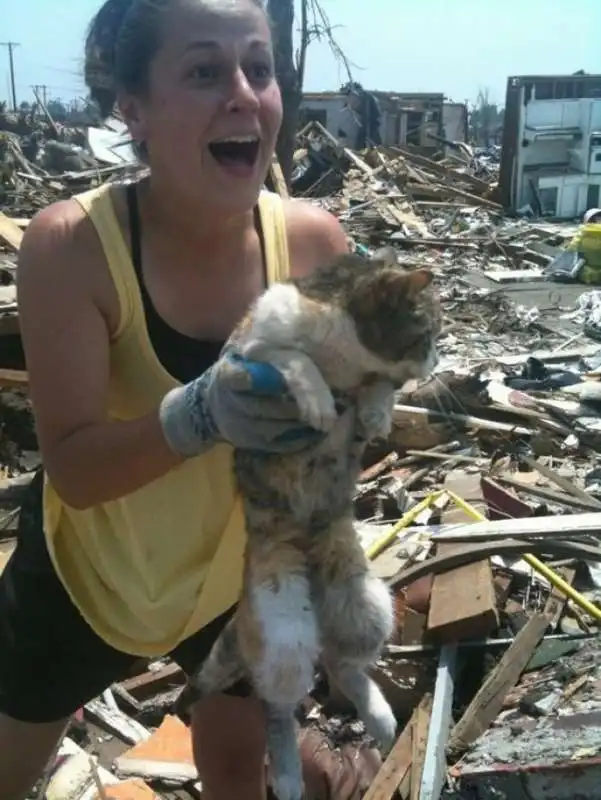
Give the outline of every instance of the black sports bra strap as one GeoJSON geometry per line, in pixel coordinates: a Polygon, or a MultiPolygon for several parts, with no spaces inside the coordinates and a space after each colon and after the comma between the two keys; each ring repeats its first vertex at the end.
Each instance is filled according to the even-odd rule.
{"type": "Polygon", "coordinates": [[[126,186],[126,194],[130,231],[132,262],[141,287],[143,287],[142,274],[141,239],[141,229],[136,184],[133,183],[126,186]]]}

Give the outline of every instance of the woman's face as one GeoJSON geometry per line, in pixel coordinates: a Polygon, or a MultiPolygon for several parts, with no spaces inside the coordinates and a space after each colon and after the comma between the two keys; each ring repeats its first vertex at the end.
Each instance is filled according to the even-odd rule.
{"type": "Polygon", "coordinates": [[[150,66],[148,94],[143,98],[129,98],[122,107],[135,139],[146,142],[152,171],[163,186],[173,185],[179,195],[226,213],[242,213],[253,206],[269,168],[282,118],[282,103],[274,72],[271,36],[266,16],[248,0],[185,0],[174,5],[165,15],[161,46],[150,66]]]}

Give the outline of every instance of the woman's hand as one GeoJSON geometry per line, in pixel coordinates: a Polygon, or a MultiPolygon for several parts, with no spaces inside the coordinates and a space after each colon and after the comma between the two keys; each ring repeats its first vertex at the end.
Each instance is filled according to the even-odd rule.
{"type": "Polygon", "coordinates": [[[161,405],[160,417],[166,439],[173,451],[184,456],[194,456],[206,450],[218,441],[226,441],[235,447],[273,453],[287,453],[299,451],[322,438],[323,434],[309,427],[300,420],[298,405],[289,394],[281,373],[270,364],[245,360],[231,352],[222,356],[217,363],[197,379],[168,393],[161,405]]]}

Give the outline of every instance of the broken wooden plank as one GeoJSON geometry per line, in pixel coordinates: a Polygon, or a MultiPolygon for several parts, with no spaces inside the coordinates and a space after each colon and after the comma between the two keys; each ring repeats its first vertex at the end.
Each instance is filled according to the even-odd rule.
{"type": "Polygon", "coordinates": [[[124,713],[118,710],[111,708],[98,698],[88,701],[84,707],[85,714],[101,727],[117,736],[123,741],[129,744],[135,744],[150,738],[151,732],[136,720],[129,717],[124,713]]]}
{"type": "Polygon", "coordinates": [[[0,368],[0,388],[5,389],[20,389],[24,390],[28,388],[28,373],[25,371],[0,368]]]}
{"type": "MultiPolygon", "coordinates": [[[[515,490],[520,491],[527,495],[562,505],[582,511],[599,509],[594,499],[581,499],[573,494],[568,494],[551,488],[533,485],[506,475],[500,473],[498,480],[515,490]]],[[[515,473],[516,477],[525,473],[515,473]]]]}
{"type": "MultiPolygon", "coordinates": [[[[559,623],[567,602],[567,596],[555,586],[554,585],[548,598],[543,612],[549,621],[549,629],[553,632],[556,630],[559,623]]],[[[567,583],[571,585],[576,575],[576,567],[563,567],[555,570],[567,583]]]]}
{"type": "Polygon", "coordinates": [[[448,751],[454,759],[465,750],[488,729],[502,709],[504,700],[507,694],[516,684],[549,626],[549,618],[544,612],[533,615],[519,633],[498,664],[491,672],[462,716],[453,729],[449,743],[448,751]]]}
{"type": "Polygon", "coordinates": [[[543,270],[532,268],[530,269],[503,270],[491,271],[485,271],[484,274],[488,279],[500,284],[517,282],[540,281],[544,274],[543,270]]]}
{"type": "Polygon", "coordinates": [[[411,779],[410,800],[420,800],[420,791],[425,760],[430,722],[432,711],[433,699],[431,694],[425,695],[414,716],[412,752],[411,779]]]}
{"type": "Polygon", "coordinates": [[[495,357],[494,360],[507,366],[518,366],[524,364],[531,358],[547,363],[559,363],[574,361],[595,355],[599,350],[599,344],[593,344],[589,345],[584,345],[578,348],[566,349],[561,351],[553,350],[543,350],[519,354],[495,357]]]}
{"type": "MultiPolygon", "coordinates": [[[[526,542],[510,538],[469,545],[456,552],[442,556],[435,556],[425,561],[404,569],[388,581],[389,585],[394,588],[409,584],[428,574],[437,574],[446,570],[452,569],[475,560],[493,555],[551,554],[561,558],[577,558],[601,563],[601,548],[567,540],[530,540],[526,542]]],[[[555,520],[560,518],[537,518],[555,520]]]]}
{"type": "MultiPolygon", "coordinates": [[[[393,411],[393,422],[396,427],[403,429],[403,436],[406,429],[417,428],[430,425],[432,420],[451,420],[461,424],[469,429],[486,430],[516,435],[532,435],[532,429],[520,425],[475,417],[471,415],[467,415],[450,412],[442,412],[421,407],[399,404],[395,404],[393,411]]],[[[399,439],[399,446],[403,443],[399,439]]]]}
{"type": "Polygon", "coordinates": [[[584,505],[593,506],[601,510],[601,502],[590,494],[576,485],[573,480],[560,475],[552,469],[538,460],[525,455],[520,455],[520,459],[534,470],[538,471],[541,475],[557,485],[567,493],[583,501],[584,505]]]}
{"type": "Polygon", "coordinates": [[[168,687],[173,687],[184,684],[186,679],[185,674],[181,667],[175,663],[171,663],[157,670],[148,670],[138,675],[120,682],[120,686],[130,694],[137,700],[142,700],[155,694],[168,687]]]}
{"type": "MultiPolygon", "coordinates": [[[[428,621],[428,631],[438,642],[455,642],[465,639],[485,636],[497,628],[499,623],[491,564],[488,559],[482,559],[436,575],[432,588],[428,621]]],[[[481,506],[481,512],[486,510],[487,506],[481,490],[480,475],[453,471],[446,476],[445,488],[459,496],[476,502],[474,507],[481,506]]],[[[452,504],[443,513],[442,522],[451,524],[471,520],[465,511],[452,504]]],[[[436,552],[441,555],[449,555],[466,546],[460,544],[440,543],[436,552]]]]}
{"type": "Polygon", "coordinates": [[[24,234],[18,225],[1,211],[0,212],[0,238],[10,245],[14,250],[18,251],[20,247],[22,240],[24,234]]]}
{"type": "Polygon", "coordinates": [[[398,738],[396,743],[381,767],[367,792],[362,800],[392,800],[396,793],[399,786],[411,768],[412,750],[412,732],[414,716],[413,716],[398,738]]]}
{"type": "Polygon", "coordinates": [[[587,513],[556,516],[532,517],[516,519],[505,519],[483,522],[476,522],[463,526],[455,526],[446,533],[443,528],[432,540],[436,541],[452,541],[462,537],[468,537],[472,540],[501,537],[559,537],[574,534],[584,534],[594,536],[601,536],[601,512],[585,512],[587,513]]]}

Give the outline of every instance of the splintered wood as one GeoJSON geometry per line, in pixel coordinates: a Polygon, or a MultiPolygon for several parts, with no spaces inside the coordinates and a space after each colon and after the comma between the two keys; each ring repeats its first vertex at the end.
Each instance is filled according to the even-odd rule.
{"type": "Polygon", "coordinates": [[[19,227],[15,222],[0,211],[0,240],[3,240],[11,246],[14,250],[18,251],[23,237],[23,233],[19,227]]]}
{"type": "MultiPolygon", "coordinates": [[[[468,638],[487,635],[498,627],[498,616],[492,570],[488,559],[482,559],[436,575],[433,583],[427,629],[438,642],[453,642],[468,638]]],[[[452,471],[446,478],[445,487],[472,503],[475,499],[482,500],[479,476],[452,471]]],[[[473,522],[465,512],[453,506],[443,513],[443,523],[473,522]]],[[[438,544],[438,555],[449,555],[464,549],[466,544],[438,544]]]]}
{"type": "Polygon", "coordinates": [[[391,800],[399,796],[404,800],[418,800],[421,777],[425,756],[429,722],[432,710],[432,696],[427,694],[423,697],[406,726],[403,730],[364,797],[363,800],[391,800]]]}
{"type": "MultiPolygon", "coordinates": [[[[534,651],[542,639],[549,625],[549,617],[547,613],[534,614],[521,630],[496,667],[489,675],[461,718],[452,731],[449,743],[448,751],[454,755],[461,753],[488,729],[502,709],[504,700],[508,692],[514,687],[530,660],[534,651]]],[[[553,615],[553,610],[549,607],[548,612],[553,615]]]]}

